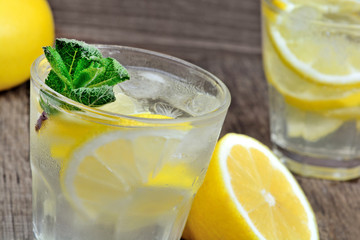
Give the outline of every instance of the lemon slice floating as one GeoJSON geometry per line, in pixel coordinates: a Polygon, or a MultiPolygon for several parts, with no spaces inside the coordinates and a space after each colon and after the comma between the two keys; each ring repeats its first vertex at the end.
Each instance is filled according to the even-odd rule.
{"type": "Polygon", "coordinates": [[[288,105],[287,109],[286,122],[287,136],[293,138],[301,137],[307,141],[315,142],[325,137],[334,132],[342,126],[344,122],[340,119],[335,118],[327,117],[314,113],[301,111],[288,105]]]}
{"type": "Polygon", "coordinates": [[[284,4],[286,10],[276,15],[277,17],[269,27],[269,34],[276,50],[279,54],[284,62],[292,69],[307,79],[318,83],[332,85],[360,85],[360,49],[356,40],[360,38],[360,34],[356,25],[360,24],[360,18],[353,9],[360,9],[360,3],[357,1],[345,1],[337,4],[337,5],[326,2],[326,4],[312,3],[310,1],[306,4],[302,1],[285,1],[284,4]],[[341,24],[334,24],[335,20],[341,24]]]}
{"type": "Polygon", "coordinates": [[[228,134],[217,143],[204,183],[195,198],[183,236],[187,239],[197,240],[220,239],[233,240],[244,239],[283,240],[287,239],[308,240],[319,239],[316,221],[312,209],[299,185],[287,169],[268,148],[256,140],[246,136],[237,134],[228,134]]]}
{"type": "MultiPolygon", "coordinates": [[[[136,130],[128,131],[120,130],[105,133],[94,138],[84,144],[73,151],[70,158],[62,163],[61,169],[60,180],[63,191],[67,199],[76,209],[80,210],[88,216],[95,219],[104,216],[108,217],[114,214],[118,215],[117,209],[121,209],[121,204],[126,201],[134,187],[142,186],[146,184],[157,175],[164,166],[179,143],[181,139],[181,132],[176,130],[136,130]]],[[[158,180],[153,180],[155,185],[160,185],[158,180]]],[[[175,181],[171,181],[167,178],[169,184],[175,181]]]]}
{"type": "Polygon", "coordinates": [[[304,78],[288,66],[280,57],[269,40],[265,37],[264,46],[264,68],[268,82],[276,88],[284,97],[288,103],[303,110],[318,111],[356,106],[360,104],[360,88],[348,87],[342,87],[326,86],[305,80],[304,78]]]}
{"type": "MultiPolygon", "coordinates": [[[[196,171],[176,156],[173,156],[184,137],[191,128],[190,124],[186,123],[178,125],[152,128],[161,124],[145,123],[135,119],[119,118],[119,128],[77,119],[62,113],[50,117],[41,130],[39,137],[45,137],[44,142],[48,143],[51,151],[51,155],[58,163],[60,167],[60,183],[62,191],[66,199],[72,207],[87,219],[98,220],[104,223],[115,221],[124,207],[129,205],[133,194],[149,198],[157,194],[167,202],[156,208],[156,204],[148,204],[148,210],[142,212],[137,208],[138,214],[145,212],[151,217],[155,214],[164,214],[171,210],[172,203],[180,202],[192,192],[196,171]]],[[[132,114],[138,118],[157,119],[171,119],[171,117],[148,113],[132,114]]],[[[140,207],[145,208],[145,204],[140,207]]]]}
{"type": "MultiPolygon", "coordinates": [[[[104,124],[99,124],[72,116],[77,113],[58,113],[50,116],[41,129],[38,135],[50,150],[51,157],[57,162],[60,168],[60,183],[63,194],[70,205],[83,216],[88,219],[98,219],[104,223],[113,221],[119,216],[119,212],[124,205],[128,206],[133,191],[141,191],[136,194],[145,199],[152,197],[152,191],[166,202],[161,207],[155,208],[155,204],[150,204],[148,213],[153,212],[157,214],[168,212],[174,201],[182,201],[186,194],[192,192],[193,184],[197,173],[194,169],[172,156],[183,138],[192,127],[190,123],[168,124],[155,123],[138,119],[172,119],[172,117],[138,111],[135,101],[121,93],[116,93],[116,101],[99,108],[102,110],[126,114],[136,118],[121,117],[112,119],[113,123],[120,126],[114,127],[104,124]]],[[[141,211],[137,209],[131,212],[135,213],[141,211]]]]}
{"type": "Polygon", "coordinates": [[[303,78],[286,66],[276,53],[270,44],[266,49],[264,56],[265,71],[269,82],[281,93],[285,96],[289,103],[302,109],[307,110],[315,110],[332,109],[340,107],[357,106],[360,102],[360,89],[355,88],[347,91],[343,90],[345,89],[328,87],[309,82],[303,79],[303,78]]]}

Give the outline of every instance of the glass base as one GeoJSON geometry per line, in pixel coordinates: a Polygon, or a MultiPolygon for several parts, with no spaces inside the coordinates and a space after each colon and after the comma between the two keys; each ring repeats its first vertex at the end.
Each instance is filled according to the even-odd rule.
{"type": "Polygon", "coordinates": [[[288,168],[291,171],[302,176],[309,177],[320,178],[324,179],[333,180],[344,181],[354,179],[360,177],[360,167],[359,163],[360,159],[344,160],[326,158],[322,158],[318,157],[305,155],[298,152],[293,151],[285,149],[275,144],[274,143],[273,148],[274,152],[279,158],[288,168]]]}

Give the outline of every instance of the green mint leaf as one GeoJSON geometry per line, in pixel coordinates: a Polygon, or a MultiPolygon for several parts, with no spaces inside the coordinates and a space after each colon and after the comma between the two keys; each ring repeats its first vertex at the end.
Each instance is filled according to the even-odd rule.
{"type": "MultiPolygon", "coordinates": [[[[51,88],[57,92],[71,99],[79,102],[85,105],[96,107],[115,101],[115,96],[111,87],[130,78],[126,69],[118,62],[112,58],[103,58],[101,52],[95,47],[80,41],[61,38],[62,39],[56,39],[55,48],[49,47],[44,47],[44,53],[52,68],[45,82],[51,88]]],[[[41,105],[47,114],[53,112],[52,108],[46,107],[51,103],[44,94],[41,105]]],[[[78,110],[78,108],[69,106],[68,110],[78,110]]],[[[68,104],[64,104],[65,108],[68,104]]]]}
{"type": "Polygon", "coordinates": [[[89,82],[93,81],[96,78],[103,74],[106,69],[102,66],[101,59],[95,60],[91,60],[84,58],[79,61],[76,70],[74,74],[74,80],[73,82],[74,88],[78,88],[82,87],[87,86],[89,82]]]}
{"type": "Polygon", "coordinates": [[[52,68],[53,73],[55,73],[60,80],[61,78],[61,80],[65,86],[65,88],[71,88],[71,77],[68,71],[67,70],[66,66],[57,50],[51,47],[44,47],[43,49],[46,57],[52,68]]]}
{"type": "Polygon", "coordinates": [[[81,88],[73,89],[70,93],[70,98],[83,104],[88,106],[95,107],[103,105],[107,103],[112,102],[116,100],[113,90],[111,86],[99,86],[101,87],[87,88],[83,87],[81,88]]]}
{"type": "Polygon", "coordinates": [[[51,88],[57,92],[62,94],[65,95],[67,94],[65,93],[67,90],[68,89],[64,82],[60,79],[53,69],[49,72],[47,79],[45,81],[46,84],[51,88]]]}
{"type": "Polygon", "coordinates": [[[55,44],[55,48],[57,52],[58,52],[67,68],[68,71],[70,75],[73,75],[80,59],[85,58],[91,59],[92,58],[102,58],[102,55],[100,51],[95,47],[91,45],[85,43],[81,41],[73,40],[62,38],[58,39],[56,39],[55,44]]]}
{"type": "Polygon", "coordinates": [[[99,75],[98,75],[87,82],[82,86],[86,87],[90,87],[90,88],[94,87],[103,86],[101,85],[113,86],[120,82],[124,81],[129,79],[129,75],[126,69],[118,62],[114,59],[112,58],[102,58],[101,61],[102,65],[105,69],[105,71],[99,72],[99,75]]]}
{"type": "Polygon", "coordinates": [[[58,111],[56,108],[56,107],[58,104],[58,102],[54,99],[49,94],[42,90],[40,90],[40,96],[39,103],[42,108],[48,115],[52,115],[58,112],[58,111]]]}

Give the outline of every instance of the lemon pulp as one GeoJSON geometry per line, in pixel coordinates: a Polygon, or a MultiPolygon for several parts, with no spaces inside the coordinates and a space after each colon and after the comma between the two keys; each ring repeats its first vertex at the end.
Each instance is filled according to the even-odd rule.
{"type": "Polygon", "coordinates": [[[232,240],[241,239],[265,239],[269,240],[296,239],[318,239],[317,225],[313,211],[304,194],[294,178],[271,151],[265,146],[256,140],[246,136],[232,133],[224,136],[218,143],[215,149],[204,183],[199,190],[195,198],[184,233],[184,238],[193,240],[222,239],[232,240]]]}

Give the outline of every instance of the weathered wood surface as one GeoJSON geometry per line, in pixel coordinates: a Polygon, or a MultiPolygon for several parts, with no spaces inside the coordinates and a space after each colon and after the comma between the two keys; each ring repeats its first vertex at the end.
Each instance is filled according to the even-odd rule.
{"type": "MultiPolygon", "coordinates": [[[[232,96],[232,103],[222,133],[231,132],[243,133],[254,137],[270,146],[269,135],[267,95],[266,84],[262,70],[260,22],[260,2],[252,0],[199,0],[195,1],[185,0],[178,1],[160,0],[95,0],[91,1],[79,0],[51,0],[50,4],[53,10],[56,27],[57,37],[66,37],[82,39],[88,42],[125,45],[144,48],[170,54],[198,65],[215,74],[229,86],[232,96]]],[[[11,90],[0,93],[0,239],[9,240],[32,239],[31,198],[31,176],[29,160],[29,130],[28,126],[29,104],[29,84],[26,83],[11,90]]],[[[347,182],[335,182],[297,177],[315,211],[318,222],[321,239],[356,240],[360,238],[360,185],[359,180],[347,182]]]]}

